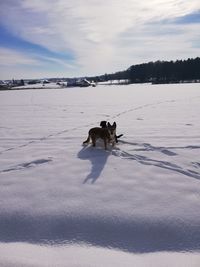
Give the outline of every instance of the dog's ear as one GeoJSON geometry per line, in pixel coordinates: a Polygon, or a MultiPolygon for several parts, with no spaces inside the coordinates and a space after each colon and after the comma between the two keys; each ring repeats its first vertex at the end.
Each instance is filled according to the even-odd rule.
{"type": "Polygon", "coordinates": [[[110,127],[111,127],[111,125],[108,121],[107,126],[110,127]]]}
{"type": "Polygon", "coordinates": [[[114,122],[113,124],[113,128],[114,126],[116,129],[117,124],[116,126],[116,122],[114,122]]]}

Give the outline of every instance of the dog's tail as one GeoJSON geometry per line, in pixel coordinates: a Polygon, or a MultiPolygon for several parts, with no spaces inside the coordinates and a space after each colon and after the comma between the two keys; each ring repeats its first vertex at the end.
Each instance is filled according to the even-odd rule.
{"type": "Polygon", "coordinates": [[[123,136],[123,135],[124,134],[121,134],[115,137],[119,138],[123,136]]]}
{"type": "Polygon", "coordinates": [[[86,144],[90,142],[90,136],[89,134],[87,140],[84,141],[83,144],[86,144]]]}

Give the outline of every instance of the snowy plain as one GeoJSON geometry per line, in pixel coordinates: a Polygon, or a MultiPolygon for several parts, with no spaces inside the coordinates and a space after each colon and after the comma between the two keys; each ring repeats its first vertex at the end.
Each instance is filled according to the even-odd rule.
{"type": "Polygon", "coordinates": [[[121,266],[154,267],[200,267],[200,125],[199,121],[200,111],[200,84],[155,85],[139,84],[137,85],[112,85],[83,88],[46,89],[0,91],[0,266],[7,267],[62,267],[66,266],[83,267],[121,266]],[[117,134],[124,134],[116,146],[105,151],[100,140],[95,148],[82,145],[91,127],[99,126],[100,120],[117,121],[117,134]]]}

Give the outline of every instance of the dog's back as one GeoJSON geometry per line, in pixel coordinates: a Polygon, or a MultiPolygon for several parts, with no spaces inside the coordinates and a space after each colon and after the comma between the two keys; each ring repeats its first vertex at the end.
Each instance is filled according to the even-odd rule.
{"type": "Polygon", "coordinates": [[[93,127],[95,128],[91,128],[89,131],[89,136],[92,138],[90,139],[95,138],[98,139],[96,138],[106,139],[110,140],[110,133],[108,129],[107,128],[93,127]]]}
{"type": "Polygon", "coordinates": [[[112,136],[110,130],[107,128],[93,127],[95,128],[91,128],[89,131],[87,140],[82,143],[84,144],[89,143],[91,138],[93,146],[96,146],[96,140],[100,138],[101,139],[105,142],[104,143],[105,149],[107,149],[107,144],[111,142],[112,140],[112,136]]]}

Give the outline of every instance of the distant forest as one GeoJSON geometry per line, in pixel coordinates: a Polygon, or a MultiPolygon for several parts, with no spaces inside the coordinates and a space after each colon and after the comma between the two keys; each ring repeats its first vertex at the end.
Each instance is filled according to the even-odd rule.
{"type": "Polygon", "coordinates": [[[106,74],[94,77],[88,78],[97,81],[122,80],[126,80],[131,83],[144,83],[148,82],[157,83],[172,83],[190,81],[196,82],[200,82],[200,58],[198,57],[194,59],[181,60],[171,61],[159,61],[140,64],[130,66],[127,70],[114,73],[110,74],[106,74]]]}

